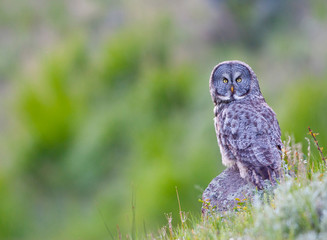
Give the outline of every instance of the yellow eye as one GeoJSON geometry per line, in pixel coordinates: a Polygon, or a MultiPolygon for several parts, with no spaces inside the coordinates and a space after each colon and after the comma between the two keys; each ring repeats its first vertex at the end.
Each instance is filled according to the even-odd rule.
{"type": "Polygon", "coordinates": [[[223,78],[223,83],[228,83],[228,80],[225,78],[223,78]]]}
{"type": "Polygon", "coordinates": [[[242,77],[241,79],[240,77],[235,80],[239,83],[242,81],[242,77]]]}

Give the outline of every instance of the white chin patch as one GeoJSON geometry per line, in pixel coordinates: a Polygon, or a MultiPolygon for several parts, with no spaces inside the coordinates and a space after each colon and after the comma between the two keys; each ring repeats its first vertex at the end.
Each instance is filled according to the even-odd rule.
{"type": "Polygon", "coordinates": [[[222,100],[230,100],[230,96],[224,96],[218,95],[218,98],[222,100]]]}

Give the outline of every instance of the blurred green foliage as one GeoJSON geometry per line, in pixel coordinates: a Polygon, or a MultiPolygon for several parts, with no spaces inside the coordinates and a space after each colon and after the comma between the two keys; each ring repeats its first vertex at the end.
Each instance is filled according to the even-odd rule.
{"type": "MultiPolygon", "coordinates": [[[[139,13],[133,2],[97,1],[90,5],[81,0],[79,7],[71,1],[33,5],[28,1],[23,1],[28,9],[23,13],[21,7],[9,4],[0,5],[2,32],[6,32],[10,23],[16,26],[8,36],[10,41],[0,39],[6,54],[0,57],[0,72],[4,79],[1,83],[5,86],[1,100],[2,161],[3,167],[0,171],[0,239],[87,239],[110,238],[105,226],[116,236],[116,223],[123,234],[132,230],[132,195],[134,191],[136,202],[136,229],[142,236],[144,227],[150,232],[166,224],[165,213],[177,214],[178,208],[175,186],[178,187],[183,210],[198,213],[201,207],[197,200],[206,186],[222,169],[219,151],[212,122],[212,105],[208,90],[208,80],[211,69],[219,61],[235,58],[248,62],[258,74],[264,94],[278,115],[283,133],[293,134],[297,140],[304,143],[308,124],[316,132],[320,132],[319,140],[323,146],[327,144],[326,110],[327,92],[327,70],[314,71],[316,64],[303,69],[312,52],[305,46],[307,38],[300,40],[298,45],[288,43],[299,35],[296,31],[284,31],[292,28],[293,16],[285,16],[285,11],[278,12],[282,3],[278,2],[270,12],[270,5],[261,5],[255,0],[238,14],[236,0],[227,4],[223,1],[194,5],[184,2],[183,6],[199,11],[197,19],[184,17],[169,8],[142,2],[139,7],[149,7],[149,11],[139,13]],[[233,21],[234,25],[216,28],[220,21],[216,16],[224,16],[221,9],[228,10],[227,20],[233,21]],[[39,28],[54,38],[53,42],[46,37],[38,39],[39,28]],[[306,73],[300,78],[295,73],[292,64],[301,71],[297,74],[306,73]],[[263,30],[272,27],[273,31],[258,36],[263,30]],[[273,21],[281,15],[285,17],[279,24],[273,21]],[[209,19],[200,25],[192,25],[201,19],[209,19]],[[220,31],[232,34],[221,37],[220,31]],[[252,6],[257,6],[261,11],[253,11],[252,6]],[[267,21],[260,21],[260,12],[267,21]],[[8,14],[8,9],[16,9],[12,14],[8,14]],[[201,9],[208,12],[201,16],[201,9]],[[299,62],[298,56],[305,56],[299,62]],[[283,59],[282,68],[278,64],[283,59]],[[158,14],[150,15],[151,10],[158,14]]],[[[304,12],[305,17],[317,18],[324,22],[321,11],[304,12]]],[[[303,31],[305,37],[310,33],[303,31]]],[[[324,51],[318,50],[322,57],[324,51]]]]}
{"type": "MultiPolygon", "coordinates": [[[[285,109],[286,110],[285,114],[281,114],[282,129],[284,133],[287,133],[294,136],[296,141],[303,142],[307,145],[303,140],[306,137],[312,140],[308,133],[308,126],[315,132],[320,133],[318,140],[322,146],[326,146],[327,144],[326,124],[327,120],[327,105],[326,107],[327,99],[327,77],[323,77],[326,79],[318,79],[314,80],[315,76],[308,76],[299,82],[299,86],[288,86],[283,100],[290,106],[285,109]],[[298,130],[302,128],[302,132],[298,130]]],[[[314,152],[317,157],[319,152],[314,152]]]]}

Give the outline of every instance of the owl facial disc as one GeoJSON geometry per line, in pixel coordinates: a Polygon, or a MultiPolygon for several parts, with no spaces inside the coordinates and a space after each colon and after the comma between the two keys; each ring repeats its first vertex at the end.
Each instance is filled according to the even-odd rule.
{"type": "Polygon", "coordinates": [[[261,97],[261,93],[259,87],[256,77],[252,69],[246,64],[242,62],[238,61],[227,61],[219,64],[213,69],[210,80],[210,92],[213,100],[216,104],[220,102],[228,102],[242,99],[248,97],[261,97]]]}

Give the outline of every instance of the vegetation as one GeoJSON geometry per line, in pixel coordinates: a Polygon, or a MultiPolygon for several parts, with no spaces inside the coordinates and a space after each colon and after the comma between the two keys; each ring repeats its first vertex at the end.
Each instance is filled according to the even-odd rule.
{"type": "MultiPolygon", "coordinates": [[[[186,214],[180,210],[180,222],[176,228],[172,226],[172,219],[171,215],[167,215],[168,225],[160,229],[158,237],[152,234],[148,235],[145,239],[309,239],[325,239],[327,235],[327,195],[326,190],[327,186],[326,165],[323,154],[320,159],[312,159],[309,145],[306,155],[302,152],[302,145],[291,142],[290,138],[283,148],[283,164],[284,174],[278,186],[258,193],[253,197],[252,201],[245,199],[235,199],[239,202],[232,212],[218,212],[209,205],[205,205],[208,211],[203,217],[195,216],[190,217],[185,221],[186,214]]],[[[310,133],[319,152],[323,152],[319,146],[316,136],[310,129],[310,133]]]]}

